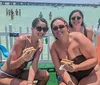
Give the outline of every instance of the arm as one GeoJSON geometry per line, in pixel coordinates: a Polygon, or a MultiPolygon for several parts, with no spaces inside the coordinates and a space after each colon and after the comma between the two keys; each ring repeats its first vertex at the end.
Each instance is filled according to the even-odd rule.
{"type": "Polygon", "coordinates": [[[9,65],[9,66],[11,69],[15,69],[19,67],[25,62],[24,59],[24,55],[21,56],[23,48],[26,46],[24,46],[25,44],[24,45],[25,41],[21,35],[20,37],[16,38],[16,40],[9,55],[10,60],[9,65]]]}
{"type": "Polygon", "coordinates": [[[38,69],[38,63],[40,55],[43,49],[43,46],[41,42],[38,50],[38,52],[37,50],[35,57],[34,55],[34,60],[32,61],[32,65],[30,67],[29,72],[28,81],[34,81],[34,79],[38,69]]]}
{"type": "Polygon", "coordinates": [[[67,71],[59,70],[60,64],[60,63],[57,53],[55,49],[55,45],[54,47],[53,43],[50,47],[50,52],[53,63],[55,68],[58,75],[63,79],[64,83],[68,84],[69,81],[72,81],[69,74],[68,75],[67,71]]]}
{"type": "Polygon", "coordinates": [[[98,62],[97,59],[95,47],[94,47],[92,42],[88,40],[85,36],[79,33],[78,37],[76,37],[76,42],[77,40],[78,46],[79,48],[81,53],[87,58],[87,60],[79,64],[77,68],[79,70],[87,70],[95,66],[96,66],[97,62],[98,62]]]}

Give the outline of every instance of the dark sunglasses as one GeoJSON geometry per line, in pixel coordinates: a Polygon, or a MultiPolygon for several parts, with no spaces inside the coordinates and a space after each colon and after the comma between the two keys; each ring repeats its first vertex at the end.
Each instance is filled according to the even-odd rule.
{"type": "Polygon", "coordinates": [[[78,16],[77,17],[73,17],[70,19],[75,20],[80,20],[82,18],[78,16]]]}
{"type": "Polygon", "coordinates": [[[41,31],[43,30],[43,32],[47,32],[48,31],[48,27],[44,27],[38,26],[37,25],[36,30],[40,32],[41,31]]]}
{"type": "Polygon", "coordinates": [[[66,26],[64,25],[58,25],[60,26],[55,26],[51,29],[53,30],[57,30],[59,29],[57,28],[62,29],[66,26]]]}

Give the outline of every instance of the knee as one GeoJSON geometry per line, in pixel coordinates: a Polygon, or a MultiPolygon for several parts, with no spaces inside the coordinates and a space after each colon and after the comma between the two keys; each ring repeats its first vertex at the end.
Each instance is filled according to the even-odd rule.
{"type": "Polygon", "coordinates": [[[45,71],[45,79],[48,80],[49,78],[49,72],[47,71],[45,71]]]}
{"type": "Polygon", "coordinates": [[[67,85],[65,83],[60,81],[59,84],[60,85],[67,85]]]}

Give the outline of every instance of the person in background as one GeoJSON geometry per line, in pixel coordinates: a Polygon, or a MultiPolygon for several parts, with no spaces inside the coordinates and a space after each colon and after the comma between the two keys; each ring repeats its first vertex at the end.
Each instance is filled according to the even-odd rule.
{"type": "Polygon", "coordinates": [[[48,26],[47,21],[43,18],[35,18],[32,23],[32,29],[31,27],[32,34],[25,34],[21,35],[18,37],[17,37],[13,46],[10,53],[9,54],[7,61],[4,63],[0,70],[0,85],[34,85],[36,84],[33,84],[34,80],[38,80],[37,84],[36,85],[46,85],[47,82],[49,78],[49,74],[46,70],[42,70],[38,69],[38,64],[39,58],[43,48],[43,45],[39,39],[43,38],[43,37],[46,33],[48,30],[48,26]],[[28,70],[27,68],[25,71],[26,65],[27,65],[30,60],[31,62],[31,64],[28,70]],[[31,49],[35,50],[30,53],[29,50],[33,50],[31,49]]]}
{"type": "Polygon", "coordinates": [[[50,46],[50,50],[51,56],[56,72],[59,77],[59,85],[99,85],[100,83],[100,66],[98,65],[96,53],[95,48],[93,45],[93,43],[81,33],[79,32],[71,32],[70,34],[69,29],[70,29],[68,24],[62,17],[58,17],[54,19],[53,19],[51,23],[51,29],[53,34],[55,38],[55,40],[50,46]],[[63,69],[60,68],[62,64],[61,60],[66,60],[66,62],[68,61],[72,64],[66,64],[68,63],[63,64],[63,69]]]}
{"type": "Polygon", "coordinates": [[[15,19],[14,18],[14,12],[12,8],[11,10],[11,20],[15,19]]]}
{"type": "Polygon", "coordinates": [[[16,9],[15,12],[16,16],[18,16],[18,9],[16,9]]]}
{"type": "Polygon", "coordinates": [[[42,11],[41,13],[40,11],[39,18],[43,18],[43,16],[42,11]]]}
{"type": "Polygon", "coordinates": [[[49,16],[49,20],[53,19],[52,18],[52,12],[50,10],[49,16]]]}
{"type": "Polygon", "coordinates": [[[8,15],[8,8],[6,8],[6,15],[8,15]]]}
{"type": "Polygon", "coordinates": [[[99,30],[100,26],[100,19],[99,17],[98,24],[97,30],[99,30]]]}
{"type": "Polygon", "coordinates": [[[84,34],[88,39],[92,41],[93,36],[93,32],[92,28],[90,28],[86,26],[85,27],[84,21],[84,17],[83,13],[79,10],[74,10],[70,13],[69,18],[70,33],[71,32],[80,32],[84,34]]]}
{"type": "Polygon", "coordinates": [[[22,13],[20,8],[19,11],[19,16],[21,16],[21,12],[22,13]]]}

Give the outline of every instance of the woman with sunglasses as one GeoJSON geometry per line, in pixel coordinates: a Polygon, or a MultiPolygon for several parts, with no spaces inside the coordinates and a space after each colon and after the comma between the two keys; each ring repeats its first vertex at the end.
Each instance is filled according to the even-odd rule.
{"type": "Polygon", "coordinates": [[[91,41],[87,38],[81,33],[79,32],[75,32],[69,33],[69,27],[67,23],[63,18],[59,17],[58,17],[54,19],[53,20],[51,23],[51,29],[54,36],[56,40],[50,45],[50,51],[52,59],[53,62],[59,79],[59,85],[99,85],[100,83],[100,68],[97,62],[96,52],[94,47],[91,41]],[[61,62],[62,60],[66,60],[74,63],[68,64],[66,62],[63,66],[63,68],[61,68],[61,62]],[[84,41],[86,42],[83,42],[84,41]]]}
{"type": "Polygon", "coordinates": [[[0,71],[0,85],[34,85],[36,84],[33,84],[34,80],[38,80],[37,84],[35,85],[46,85],[47,82],[49,78],[49,74],[46,70],[42,70],[38,69],[38,64],[40,53],[42,52],[43,46],[40,40],[38,39],[40,39],[45,35],[48,30],[48,26],[47,21],[43,18],[35,18],[32,23],[32,27],[31,29],[32,33],[30,34],[21,35],[18,37],[17,37],[9,55],[7,60],[1,68],[0,71]],[[26,66],[27,65],[30,60],[31,62],[29,63],[31,63],[30,67],[28,67],[30,68],[25,70],[26,66]],[[35,50],[31,52],[27,52],[30,50],[35,50]]]}
{"type": "Polygon", "coordinates": [[[86,37],[92,41],[93,34],[93,30],[90,28],[85,26],[84,21],[84,17],[83,13],[79,10],[74,10],[70,13],[69,18],[70,33],[71,32],[79,32],[83,33],[86,37]]]}

